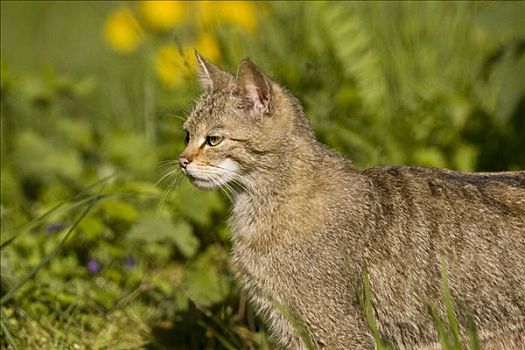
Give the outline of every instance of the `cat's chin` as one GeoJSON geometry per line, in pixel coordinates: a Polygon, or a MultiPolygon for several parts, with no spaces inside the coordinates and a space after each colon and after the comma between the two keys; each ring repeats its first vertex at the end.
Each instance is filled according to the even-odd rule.
{"type": "Polygon", "coordinates": [[[190,182],[196,187],[202,190],[207,190],[209,191],[217,189],[221,186],[216,183],[208,180],[199,179],[192,177],[190,177],[190,182]]]}

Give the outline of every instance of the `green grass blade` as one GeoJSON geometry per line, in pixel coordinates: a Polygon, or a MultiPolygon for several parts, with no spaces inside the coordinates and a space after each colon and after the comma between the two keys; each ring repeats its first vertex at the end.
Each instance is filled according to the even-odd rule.
{"type": "MultiPolygon", "coordinates": [[[[231,330],[219,319],[212,313],[206,315],[206,313],[203,313],[207,318],[214,322],[214,323],[219,329],[219,330],[222,334],[230,336],[230,338],[233,338],[231,330]]],[[[239,344],[238,344],[231,345],[235,348],[239,348],[242,346],[239,344]]]]}
{"type": "Polygon", "coordinates": [[[208,324],[201,320],[200,320],[196,323],[205,329],[211,332],[213,335],[226,349],[231,350],[235,350],[238,349],[229,342],[218,332],[212,327],[208,325],[208,324]]]}
{"type": "Polygon", "coordinates": [[[448,283],[448,275],[447,271],[443,262],[441,264],[441,281],[442,295],[443,301],[447,316],[449,328],[451,335],[453,347],[455,349],[462,349],[461,338],[457,319],[456,314],[454,308],[453,302],[448,283]]]}
{"type": "Polygon", "coordinates": [[[88,202],[99,195],[93,195],[86,197],[83,196],[90,190],[94,188],[99,185],[104,184],[117,174],[111,174],[89,185],[76,194],[70,199],[60,203],[56,205],[47,211],[31,221],[19,229],[17,233],[13,235],[0,244],[0,249],[2,249],[14,241],[19,236],[26,233],[30,230],[39,225],[48,217],[52,214],[56,212],[61,208],[68,202],[73,203],[67,210],[71,210],[80,206],[88,202]]]}
{"type": "Polygon", "coordinates": [[[94,198],[92,198],[90,203],[78,217],[70,228],[58,244],[38,265],[34,267],[32,271],[25,277],[14,287],[7,292],[0,300],[0,305],[2,305],[11,299],[15,295],[16,291],[20,288],[37,274],[40,269],[48,263],[62,248],[69,237],[75,230],[79,224],[83,219],[91,210],[95,204],[100,198],[100,194],[94,198]]]}
{"type": "Polygon", "coordinates": [[[468,334],[470,346],[470,350],[479,350],[480,348],[479,340],[476,323],[471,314],[469,314],[467,319],[468,325],[468,334]]]}
{"type": "Polygon", "coordinates": [[[389,342],[384,340],[379,331],[374,314],[369,277],[366,267],[361,278],[363,285],[363,290],[359,287],[357,282],[350,272],[349,264],[348,261],[345,265],[353,287],[356,299],[359,305],[361,311],[365,317],[368,327],[374,339],[377,350],[389,350],[395,348],[389,342]]]}
{"type": "Polygon", "coordinates": [[[270,298],[272,304],[280,313],[292,326],[298,334],[303,341],[305,345],[308,350],[315,350],[316,348],[302,320],[298,316],[294,315],[282,305],[278,302],[270,298]]]}
{"type": "Polygon", "coordinates": [[[416,290],[416,294],[418,298],[425,306],[428,312],[431,317],[435,327],[438,333],[439,340],[443,350],[452,350],[451,344],[447,330],[447,329],[443,320],[439,314],[438,310],[429,302],[418,292],[416,290]]]}
{"type": "Polygon", "coordinates": [[[38,225],[49,216],[63,206],[67,202],[63,202],[56,205],[41,215],[31,221],[18,230],[18,232],[10,237],[0,244],[0,249],[2,249],[6,246],[13,242],[17,237],[27,232],[38,225]]]}
{"type": "Polygon", "coordinates": [[[363,277],[363,299],[362,303],[361,303],[366,320],[375,342],[377,349],[391,349],[392,347],[384,341],[378,329],[377,323],[374,315],[374,311],[372,301],[370,285],[369,276],[366,268],[363,277]]]}
{"type": "Polygon", "coordinates": [[[10,331],[7,323],[8,321],[7,315],[5,313],[3,308],[1,308],[1,316],[0,323],[2,331],[8,343],[13,349],[13,350],[17,350],[17,347],[14,341],[14,339],[10,331]]]}
{"type": "Polygon", "coordinates": [[[363,303],[362,301],[363,310],[368,326],[377,344],[382,346],[382,343],[375,318],[373,314],[373,308],[371,298],[370,285],[368,273],[365,269],[363,276],[363,303]]]}

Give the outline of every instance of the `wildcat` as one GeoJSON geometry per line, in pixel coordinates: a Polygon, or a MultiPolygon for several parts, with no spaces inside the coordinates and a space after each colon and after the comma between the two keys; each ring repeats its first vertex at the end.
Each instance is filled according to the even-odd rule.
{"type": "Polygon", "coordinates": [[[440,266],[444,265],[448,272],[448,280],[460,324],[468,314],[475,320],[484,349],[525,348],[525,172],[469,173],[414,167],[387,167],[358,170],[345,158],[317,141],[297,99],[269,78],[248,59],[241,61],[235,76],[220,69],[196,53],[203,92],[184,124],[187,145],[179,159],[181,170],[196,187],[209,190],[221,187],[234,193],[231,220],[234,260],[237,278],[257,309],[266,319],[270,330],[277,342],[285,349],[305,349],[308,337],[318,349],[373,349],[374,342],[358,302],[360,276],[367,270],[371,287],[375,318],[382,337],[398,348],[437,348],[438,336],[431,318],[418,294],[435,305],[441,305],[440,266]],[[307,335],[300,336],[293,320],[300,320],[307,335]]]}

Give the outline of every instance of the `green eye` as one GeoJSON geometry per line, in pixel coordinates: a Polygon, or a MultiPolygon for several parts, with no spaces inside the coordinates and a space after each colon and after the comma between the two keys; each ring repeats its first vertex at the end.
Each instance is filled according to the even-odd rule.
{"type": "Polygon", "coordinates": [[[219,135],[208,135],[206,139],[206,144],[208,144],[210,146],[216,146],[219,144],[223,141],[224,137],[219,135]]]}

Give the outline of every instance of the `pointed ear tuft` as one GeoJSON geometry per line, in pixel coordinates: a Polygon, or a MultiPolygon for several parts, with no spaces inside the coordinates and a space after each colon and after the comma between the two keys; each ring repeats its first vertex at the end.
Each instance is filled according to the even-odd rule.
{"type": "Polygon", "coordinates": [[[236,92],[243,97],[247,104],[244,106],[247,112],[260,119],[264,114],[270,113],[271,109],[271,97],[272,93],[271,88],[271,83],[269,80],[255,64],[246,58],[239,65],[236,78],[236,92]]]}
{"type": "Polygon", "coordinates": [[[228,81],[232,78],[232,76],[207,60],[199,54],[197,50],[195,50],[195,54],[199,67],[198,72],[198,76],[200,84],[203,90],[210,90],[218,88],[224,85],[228,81]]]}

